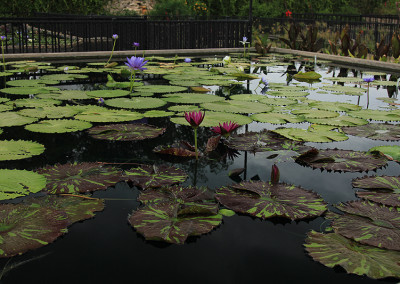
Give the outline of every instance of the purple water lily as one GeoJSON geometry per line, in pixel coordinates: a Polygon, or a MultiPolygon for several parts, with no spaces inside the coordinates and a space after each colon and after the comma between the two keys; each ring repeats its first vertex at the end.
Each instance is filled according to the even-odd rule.
{"type": "Polygon", "coordinates": [[[261,82],[266,86],[264,87],[268,87],[269,82],[268,82],[266,78],[262,77],[261,82]]]}
{"type": "Polygon", "coordinates": [[[149,62],[144,60],[146,59],[142,57],[137,57],[133,56],[130,58],[127,57],[127,61],[129,61],[124,63],[132,70],[135,71],[139,70],[142,71],[148,69],[143,67],[149,62]]]}
{"type": "Polygon", "coordinates": [[[243,37],[243,42],[246,43],[247,41],[247,37],[243,37]]]}
{"type": "Polygon", "coordinates": [[[5,41],[6,40],[6,36],[1,36],[0,39],[1,41],[5,41]]]}
{"type": "Polygon", "coordinates": [[[133,42],[133,46],[136,48],[140,46],[141,45],[137,42],[133,42]]]}
{"type": "Polygon", "coordinates": [[[185,57],[184,62],[189,63],[191,62],[191,59],[190,58],[186,58],[185,57]]]}
{"type": "Polygon", "coordinates": [[[362,81],[369,83],[373,82],[374,81],[374,77],[367,77],[362,79],[364,80],[362,81]]]}
{"type": "Polygon", "coordinates": [[[112,37],[114,40],[118,39],[118,34],[113,34],[112,37]]]}

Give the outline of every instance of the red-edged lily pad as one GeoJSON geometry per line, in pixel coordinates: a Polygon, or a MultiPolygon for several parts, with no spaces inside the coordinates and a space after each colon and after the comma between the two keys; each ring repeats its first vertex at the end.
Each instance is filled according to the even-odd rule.
{"type": "Polygon", "coordinates": [[[216,198],[220,203],[236,212],[247,214],[264,219],[272,217],[284,217],[293,220],[316,217],[322,215],[327,209],[326,204],[320,196],[315,193],[296,186],[283,183],[273,184],[269,182],[257,181],[246,181],[236,184],[227,187],[221,187],[216,192],[216,198]]]}
{"type": "Polygon", "coordinates": [[[57,164],[53,166],[49,166],[36,170],[39,173],[43,175],[47,178],[47,183],[45,191],[52,194],[71,193],[84,193],[104,189],[122,180],[123,180],[121,171],[118,168],[105,166],[99,163],[70,163],[66,164],[57,164]]]}
{"type": "MultiPolygon", "coordinates": [[[[166,146],[161,146],[163,145],[158,146],[153,149],[153,152],[160,154],[172,155],[173,156],[190,158],[194,158],[196,157],[195,148],[187,142],[185,141],[179,141],[179,142],[166,146]]],[[[198,150],[198,155],[201,156],[201,154],[198,150]]]]}
{"type": "Polygon", "coordinates": [[[68,221],[64,212],[48,207],[32,206],[21,204],[0,204],[0,257],[9,257],[23,253],[29,250],[32,250],[48,244],[52,242],[60,236],[64,234],[68,225],[68,221]]]}
{"type": "Polygon", "coordinates": [[[133,124],[117,124],[98,126],[92,128],[87,131],[93,138],[106,140],[127,141],[142,140],[157,137],[165,132],[165,128],[160,128],[146,124],[137,123],[133,124]]]}
{"type": "Polygon", "coordinates": [[[363,245],[352,240],[335,233],[324,234],[312,231],[308,233],[305,246],[307,251],[312,258],[326,266],[332,268],[338,265],[342,267],[349,273],[360,275],[366,275],[372,278],[377,279],[389,277],[395,277],[400,278],[400,267],[399,262],[400,256],[400,252],[391,250],[377,248],[372,246],[363,245]]]}
{"type": "Polygon", "coordinates": [[[369,200],[389,206],[400,207],[400,176],[371,176],[373,177],[364,176],[366,177],[354,179],[352,183],[353,187],[359,188],[368,189],[367,191],[357,191],[356,194],[358,197],[369,200]]]}
{"type": "Polygon", "coordinates": [[[359,172],[373,170],[385,166],[387,162],[387,158],[377,153],[357,152],[359,151],[333,149],[319,150],[315,149],[310,150],[296,158],[296,162],[300,164],[314,168],[324,169],[330,171],[353,172],[359,172]]]}
{"type": "Polygon", "coordinates": [[[265,130],[261,132],[249,132],[229,137],[231,139],[225,140],[225,144],[229,147],[237,150],[257,152],[270,151],[284,150],[303,151],[309,147],[304,146],[302,142],[294,141],[287,139],[282,136],[277,134],[270,131],[265,130]]]}
{"type": "Polygon", "coordinates": [[[187,179],[187,174],[182,170],[178,168],[172,166],[162,165],[142,165],[139,167],[130,169],[125,172],[130,183],[143,189],[167,186],[183,182],[187,179]]]}
{"type": "Polygon", "coordinates": [[[356,201],[343,204],[341,204],[335,207],[346,213],[335,217],[332,226],[336,233],[343,235],[345,237],[350,238],[360,243],[382,248],[396,250],[400,251],[400,210],[393,207],[389,207],[368,201],[356,201]]]}

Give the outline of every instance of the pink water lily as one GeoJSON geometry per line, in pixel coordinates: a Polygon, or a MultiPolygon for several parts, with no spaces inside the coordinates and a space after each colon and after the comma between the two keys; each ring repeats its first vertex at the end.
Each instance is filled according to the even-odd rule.
{"type": "Polygon", "coordinates": [[[220,122],[218,127],[212,127],[212,131],[225,137],[229,137],[232,132],[240,126],[236,123],[231,121],[227,122],[223,122],[222,126],[220,122]]]}
{"type": "Polygon", "coordinates": [[[193,128],[197,128],[202,122],[204,118],[205,114],[205,111],[204,113],[200,111],[198,112],[195,111],[191,112],[185,112],[185,118],[193,128]]]}

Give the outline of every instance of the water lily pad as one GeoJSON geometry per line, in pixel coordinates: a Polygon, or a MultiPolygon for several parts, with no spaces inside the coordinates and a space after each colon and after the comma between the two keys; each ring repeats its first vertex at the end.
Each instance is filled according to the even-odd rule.
{"type": "Polygon", "coordinates": [[[336,82],[347,83],[359,83],[363,82],[363,80],[362,78],[350,77],[325,77],[324,79],[336,82]]]}
{"type": "Polygon", "coordinates": [[[317,80],[322,77],[322,76],[314,71],[302,72],[301,71],[294,75],[293,74],[293,78],[295,78],[297,80],[317,80]]]}
{"type": "Polygon", "coordinates": [[[19,108],[25,107],[26,108],[46,107],[51,106],[60,105],[62,102],[60,100],[50,99],[16,99],[18,100],[14,100],[7,103],[9,105],[14,105],[19,108]]]}
{"type": "Polygon", "coordinates": [[[370,149],[369,152],[372,153],[376,151],[380,152],[390,160],[393,160],[397,162],[400,162],[400,146],[396,145],[391,145],[393,146],[377,146],[370,149]]]}
{"type": "Polygon", "coordinates": [[[143,86],[135,88],[134,89],[135,92],[142,92],[161,93],[171,93],[187,91],[187,89],[188,88],[179,86],[161,85],[145,85],[147,86],[143,86]]]}
{"type": "Polygon", "coordinates": [[[107,98],[122,97],[126,96],[130,94],[130,91],[126,90],[123,90],[118,89],[114,90],[101,90],[87,91],[86,94],[90,97],[94,98],[98,97],[107,98]]]}
{"type": "Polygon", "coordinates": [[[86,162],[77,164],[78,163],[57,164],[53,166],[48,166],[36,170],[37,173],[41,174],[47,178],[47,184],[44,190],[45,191],[52,194],[71,193],[84,193],[104,189],[122,180],[121,171],[114,167],[108,167],[98,163],[91,163],[86,162]]]}
{"type": "Polygon", "coordinates": [[[336,141],[344,141],[348,139],[346,135],[340,132],[332,131],[332,127],[324,128],[323,125],[312,125],[308,129],[292,128],[280,128],[272,131],[287,138],[293,140],[297,141],[310,142],[315,142],[320,143],[336,141]]]}
{"type": "Polygon", "coordinates": [[[13,112],[1,112],[0,115],[0,127],[4,127],[19,126],[29,124],[37,121],[38,119],[36,118],[28,117],[17,114],[19,113],[13,112]]]}
{"type": "Polygon", "coordinates": [[[42,87],[46,85],[55,85],[59,84],[59,81],[57,80],[41,80],[43,79],[35,80],[24,79],[22,80],[17,80],[7,81],[6,84],[7,86],[20,87],[42,87]]]}
{"type": "Polygon", "coordinates": [[[279,124],[294,123],[300,123],[305,121],[304,117],[290,114],[270,112],[271,113],[263,113],[253,114],[251,117],[253,120],[265,123],[279,124]]]}
{"type": "Polygon", "coordinates": [[[262,103],[246,101],[230,100],[228,101],[222,101],[210,103],[205,103],[201,104],[201,107],[207,109],[215,111],[225,112],[240,113],[253,113],[268,112],[272,110],[273,108],[262,103]]]}
{"type": "Polygon", "coordinates": [[[0,140],[0,161],[15,160],[23,159],[33,157],[31,156],[39,155],[44,152],[45,148],[44,145],[40,144],[36,142],[20,140],[0,140]]]}
{"type": "Polygon", "coordinates": [[[373,177],[364,176],[366,177],[354,179],[352,183],[353,187],[368,189],[367,191],[357,191],[356,194],[358,197],[369,200],[389,206],[400,207],[400,176],[371,176],[373,177]]]}
{"type": "Polygon", "coordinates": [[[45,187],[46,183],[46,179],[43,175],[30,171],[22,170],[18,170],[0,169],[0,200],[10,199],[27,195],[31,193],[35,193],[41,191],[45,187]]]}
{"type": "Polygon", "coordinates": [[[71,117],[77,114],[79,112],[75,109],[68,106],[50,106],[48,107],[41,107],[35,108],[25,109],[18,111],[18,114],[25,116],[37,118],[47,118],[49,119],[54,118],[52,119],[58,118],[71,117]]]}
{"type": "Polygon", "coordinates": [[[296,160],[297,163],[314,168],[324,169],[330,171],[355,172],[359,172],[373,170],[380,168],[386,165],[387,159],[381,155],[377,154],[347,150],[330,149],[322,150],[313,149],[299,156],[296,160]]]}
{"type": "MultiPolygon", "coordinates": [[[[231,113],[223,112],[219,112],[207,111],[203,121],[200,126],[203,127],[210,127],[219,126],[219,123],[229,121],[233,121],[240,125],[250,124],[253,120],[249,117],[243,115],[231,113]]],[[[170,120],[174,123],[178,124],[187,125],[189,126],[189,124],[186,120],[183,115],[180,117],[170,117],[172,118],[170,120]]]]}
{"type": "Polygon", "coordinates": [[[400,252],[378,248],[361,244],[335,233],[324,234],[313,231],[308,233],[305,246],[307,251],[312,258],[326,266],[332,268],[338,265],[342,267],[349,273],[360,275],[366,275],[371,278],[378,279],[388,277],[400,277],[400,267],[398,264],[400,257],[400,252]]]}
{"type": "Polygon", "coordinates": [[[265,130],[261,132],[249,132],[242,134],[231,136],[229,140],[225,140],[225,144],[229,147],[237,150],[257,152],[284,150],[300,151],[305,147],[299,142],[289,140],[285,138],[270,131],[265,130]]]}
{"type": "Polygon", "coordinates": [[[336,112],[323,110],[313,109],[295,109],[291,111],[293,115],[294,114],[303,116],[307,119],[320,118],[331,118],[339,116],[340,115],[336,112]]]}
{"type": "Polygon", "coordinates": [[[25,126],[25,129],[29,131],[43,133],[60,133],[75,132],[84,130],[92,127],[92,124],[88,122],[70,119],[60,119],[56,120],[43,120],[37,123],[25,126]]]}
{"type": "Polygon", "coordinates": [[[65,233],[68,222],[63,212],[49,207],[37,207],[21,204],[0,204],[0,257],[10,257],[21,254],[29,250],[32,250],[48,244],[52,242],[65,233]]]}
{"type": "Polygon", "coordinates": [[[125,173],[132,184],[141,188],[144,189],[168,186],[175,184],[184,182],[187,178],[187,174],[182,170],[178,168],[172,166],[162,165],[142,165],[139,167],[135,168],[125,171],[125,173]]]}
{"type": "Polygon", "coordinates": [[[374,81],[370,83],[373,85],[388,86],[396,86],[397,84],[397,82],[395,81],[388,81],[374,80],[374,81]]]}
{"type": "Polygon", "coordinates": [[[115,122],[134,121],[143,118],[143,115],[139,113],[125,110],[112,110],[104,108],[98,109],[90,109],[90,108],[74,116],[75,118],[80,120],[92,122],[115,122]]]}
{"type": "Polygon", "coordinates": [[[135,124],[117,124],[98,126],[92,128],[88,130],[89,135],[96,139],[126,141],[142,140],[157,137],[165,132],[165,128],[158,128],[158,127],[146,124],[137,123],[135,124]]]}
{"type": "MultiPolygon", "coordinates": [[[[195,148],[187,142],[185,141],[178,141],[180,142],[176,142],[171,145],[160,145],[154,148],[153,152],[160,154],[170,155],[178,157],[193,158],[197,157],[196,156],[195,148]]],[[[198,150],[198,156],[202,155],[198,150]]]]}
{"type": "Polygon", "coordinates": [[[131,98],[119,98],[106,100],[105,103],[106,105],[119,108],[136,109],[141,109],[158,108],[165,105],[167,103],[166,102],[162,100],[157,98],[139,97],[133,97],[131,98]]]}
{"type": "Polygon", "coordinates": [[[352,111],[348,112],[348,115],[365,119],[368,119],[380,121],[400,121],[400,113],[398,110],[392,111],[370,110],[372,109],[365,109],[357,111],[352,111]]]}
{"type": "Polygon", "coordinates": [[[55,91],[59,91],[61,89],[54,87],[46,87],[42,86],[44,87],[16,87],[6,88],[0,89],[0,92],[7,93],[5,94],[20,95],[28,95],[47,94],[55,91]]]}
{"type": "Polygon", "coordinates": [[[200,108],[196,105],[173,105],[175,106],[168,107],[168,110],[176,112],[191,112],[196,111],[196,112],[200,110],[200,108]]]}
{"type": "Polygon", "coordinates": [[[353,127],[343,127],[342,130],[347,134],[356,136],[369,138],[375,140],[385,140],[396,141],[400,140],[400,129],[398,125],[394,125],[385,123],[386,124],[378,123],[372,123],[363,126],[353,127]]]}
{"type": "Polygon", "coordinates": [[[400,209],[399,211],[394,208],[367,201],[355,201],[335,206],[345,213],[342,215],[338,215],[333,218],[332,226],[335,232],[354,240],[362,244],[383,248],[400,251],[400,209]]]}
{"type": "Polygon", "coordinates": [[[56,93],[48,94],[40,94],[36,96],[38,98],[43,99],[47,99],[66,100],[84,100],[91,99],[93,98],[88,96],[86,91],[78,90],[61,90],[56,93]]]}
{"type": "Polygon", "coordinates": [[[299,102],[295,99],[281,98],[266,98],[266,97],[262,99],[259,101],[265,104],[281,106],[285,106],[297,104],[299,102]]]}
{"type": "Polygon", "coordinates": [[[2,112],[9,111],[13,109],[13,106],[12,105],[4,104],[0,104],[0,112],[2,112]]]}
{"type": "Polygon", "coordinates": [[[327,209],[327,205],[319,195],[315,193],[296,186],[283,183],[273,184],[269,182],[257,181],[245,181],[238,184],[219,188],[216,192],[216,199],[223,205],[237,212],[255,216],[264,219],[274,217],[281,217],[288,218],[292,220],[296,220],[315,217],[322,215],[327,209]]]}
{"type": "Polygon", "coordinates": [[[190,104],[211,102],[222,101],[225,99],[222,97],[210,94],[188,93],[173,93],[175,94],[171,94],[163,95],[162,100],[173,103],[190,104]]]}
{"type": "Polygon", "coordinates": [[[80,74],[67,73],[65,74],[57,74],[43,75],[41,78],[41,80],[48,80],[65,81],[69,81],[77,79],[84,79],[88,78],[88,75],[80,74]]]}
{"type": "Polygon", "coordinates": [[[206,214],[201,211],[201,213],[191,212],[188,210],[182,210],[182,205],[179,203],[157,203],[155,204],[150,204],[137,210],[130,216],[128,218],[129,223],[141,234],[148,240],[159,240],[171,243],[180,244],[184,243],[189,236],[197,236],[208,233],[222,222],[222,214],[206,214]]]}
{"type": "Polygon", "coordinates": [[[348,103],[332,102],[318,101],[314,101],[308,104],[313,108],[317,108],[322,110],[326,110],[339,112],[343,112],[360,110],[361,106],[356,105],[348,103]]]}
{"type": "MultiPolygon", "coordinates": [[[[332,118],[319,118],[307,119],[307,122],[308,121],[315,124],[321,124],[326,125],[337,126],[341,127],[348,126],[348,128],[357,128],[353,126],[358,126],[368,124],[368,121],[364,119],[360,118],[353,117],[345,115],[344,115],[332,118]]],[[[349,132],[344,131],[348,134],[350,134],[349,132]]]]}
{"type": "Polygon", "coordinates": [[[308,92],[300,91],[280,91],[274,90],[276,91],[268,91],[267,94],[271,96],[284,97],[293,97],[291,98],[304,97],[309,95],[309,93],[308,92]]]}
{"type": "Polygon", "coordinates": [[[337,85],[334,85],[330,86],[323,86],[320,88],[324,90],[331,91],[333,95],[336,92],[345,93],[349,95],[353,95],[358,96],[362,95],[368,90],[363,88],[358,88],[354,87],[337,85]]]}
{"type": "Polygon", "coordinates": [[[159,110],[150,110],[143,113],[144,118],[145,117],[169,117],[175,114],[175,112],[159,110]]]}
{"type": "Polygon", "coordinates": [[[234,95],[230,96],[231,101],[232,100],[245,101],[260,101],[260,100],[265,98],[266,97],[262,95],[252,94],[241,94],[237,95],[234,95]]]}

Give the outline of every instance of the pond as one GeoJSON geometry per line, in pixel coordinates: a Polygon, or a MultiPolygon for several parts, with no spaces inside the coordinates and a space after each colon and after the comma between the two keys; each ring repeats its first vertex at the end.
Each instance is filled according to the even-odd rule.
{"type": "Polygon", "coordinates": [[[380,283],[396,283],[400,277],[399,216],[399,132],[400,113],[396,90],[397,75],[333,65],[332,63],[276,54],[260,57],[252,53],[248,59],[234,53],[229,64],[216,57],[192,59],[151,57],[143,73],[138,73],[130,95],[130,74],[124,63],[104,69],[104,63],[68,65],[32,62],[10,62],[0,78],[0,255],[0,283],[121,283],[126,281],[192,283],[251,283],[257,281],[276,283],[372,283],[381,277],[380,283]],[[195,159],[193,147],[178,142],[185,141],[194,146],[194,130],[184,118],[184,112],[205,111],[205,116],[197,131],[199,158],[195,159]],[[241,126],[207,151],[206,146],[211,137],[218,137],[210,128],[232,120],[241,126]],[[314,71],[322,77],[311,81],[294,76],[300,72],[314,71]],[[168,147],[175,143],[177,148],[173,151],[168,147]],[[152,240],[163,235],[165,240],[152,240]]]}

